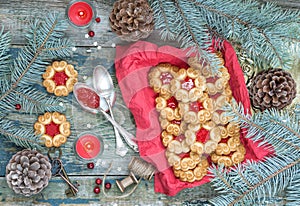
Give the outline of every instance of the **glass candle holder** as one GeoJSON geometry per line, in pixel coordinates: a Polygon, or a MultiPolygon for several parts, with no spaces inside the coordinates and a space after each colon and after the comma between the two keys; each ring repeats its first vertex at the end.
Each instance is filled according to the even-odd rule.
{"type": "Polygon", "coordinates": [[[87,132],[83,132],[85,133],[81,133],[76,140],[74,146],[74,151],[77,156],[79,159],[88,161],[96,158],[100,156],[103,152],[104,147],[103,146],[103,142],[102,138],[93,133],[87,132]]]}
{"type": "Polygon", "coordinates": [[[95,18],[96,16],[96,11],[92,3],[86,0],[72,0],[68,5],[66,11],[66,15],[71,25],[72,25],[79,28],[85,28],[89,27],[95,18]]]}

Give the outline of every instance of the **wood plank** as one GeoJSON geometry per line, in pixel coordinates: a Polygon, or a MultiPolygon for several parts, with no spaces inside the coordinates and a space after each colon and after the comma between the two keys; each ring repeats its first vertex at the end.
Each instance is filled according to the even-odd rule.
{"type": "MultiPolygon", "coordinates": [[[[120,199],[113,197],[123,195],[116,186],[115,181],[123,179],[125,177],[108,177],[106,181],[112,183],[112,188],[105,191],[109,197],[104,196],[103,191],[98,195],[93,193],[93,189],[96,185],[95,182],[96,176],[92,177],[86,177],[84,176],[80,177],[69,177],[73,181],[77,181],[80,185],[78,195],[74,198],[66,198],[64,192],[67,187],[61,179],[57,177],[51,179],[48,186],[39,194],[31,197],[25,197],[21,195],[15,195],[12,190],[8,187],[5,179],[0,177],[0,199],[1,205],[5,205],[4,201],[8,205],[24,205],[25,203],[29,205],[69,205],[67,206],[76,205],[119,205],[117,206],[126,205],[178,205],[182,205],[184,201],[202,200],[203,204],[208,202],[204,201],[217,195],[211,188],[211,185],[207,184],[202,186],[184,190],[177,194],[176,197],[171,197],[154,192],[153,180],[149,181],[142,180],[136,190],[128,197],[120,199]]],[[[128,194],[133,187],[131,186],[123,193],[128,194]]],[[[100,178],[104,178],[101,175],[100,178]]]]}

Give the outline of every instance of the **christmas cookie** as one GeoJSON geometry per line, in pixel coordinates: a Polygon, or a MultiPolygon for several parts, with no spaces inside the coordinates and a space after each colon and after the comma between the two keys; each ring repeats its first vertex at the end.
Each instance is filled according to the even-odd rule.
{"type": "Polygon", "coordinates": [[[43,80],[44,78],[43,84],[46,88],[49,93],[53,93],[57,96],[66,96],[71,92],[73,91],[73,87],[77,80],[78,72],[74,69],[73,65],[69,64],[68,65],[66,61],[54,61],[51,66],[47,66],[46,70],[43,75],[43,80]]]}
{"type": "Polygon", "coordinates": [[[173,96],[179,101],[185,102],[184,103],[197,101],[203,94],[203,93],[206,89],[206,79],[202,76],[201,76],[199,71],[194,69],[190,67],[190,68],[186,69],[182,68],[176,73],[174,78],[170,81],[170,89],[172,93],[173,96]]]}
{"type": "Polygon", "coordinates": [[[155,67],[152,68],[148,75],[149,85],[153,88],[154,92],[158,93],[166,98],[167,98],[171,97],[170,84],[171,80],[173,79],[175,74],[178,70],[179,68],[170,64],[160,64],[155,67]]]}
{"type": "Polygon", "coordinates": [[[35,133],[39,135],[41,135],[41,140],[43,140],[46,147],[59,147],[66,142],[71,133],[70,127],[70,123],[66,120],[66,116],[57,112],[49,113],[51,112],[46,112],[45,114],[38,117],[38,121],[34,124],[35,133]]]}
{"type": "Polygon", "coordinates": [[[224,166],[229,167],[234,166],[232,165],[240,163],[244,160],[246,152],[245,148],[241,143],[238,135],[233,137],[230,137],[219,143],[217,145],[215,152],[211,154],[211,158],[212,162],[219,164],[224,164],[224,166]]]}

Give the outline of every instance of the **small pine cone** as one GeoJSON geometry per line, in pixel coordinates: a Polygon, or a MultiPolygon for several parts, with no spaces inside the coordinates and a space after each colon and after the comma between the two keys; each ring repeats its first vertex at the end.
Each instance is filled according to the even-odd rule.
{"type": "Polygon", "coordinates": [[[16,153],[11,159],[6,167],[6,179],[9,187],[12,188],[15,193],[24,195],[25,196],[30,196],[36,194],[40,192],[47,186],[49,181],[51,177],[51,165],[49,161],[48,157],[34,150],[25,149],[25,150],[16,153]]]}
{"type": "Polygon", "coordinates": [[[119,0],[114,3],[109,19],[111,28],[121,39],[128,41],[136,41],[140,39],[147,38],[153,30],[154,26],[153,15],[152,9],[146,0],[119,0]]]}
{"type": "Polygon", "coordinates": [[[263,111],[270,108],[281,109],[285,107],[290,104],[295,97],[297,92],[296,91],[296,83],[292,77],[291,74],[281,69],[275,68],[277,69],[271,69],[258,73],[254,78],[251,83],[250,88],[250,96],[252,103],[253,107],[257,108],[263,111]]]}

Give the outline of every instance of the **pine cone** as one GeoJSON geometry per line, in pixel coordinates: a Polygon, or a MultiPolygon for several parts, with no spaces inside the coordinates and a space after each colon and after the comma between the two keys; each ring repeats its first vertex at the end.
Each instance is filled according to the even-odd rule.
{"type": "Polygon", "coordinates": [[[260,109],[262,111],[266,109],[271,108],[281,109],[285,107],[290,104],[295,97],[297,92],[296,91],[296,83],[292,77],[291,74],[281,69],[268,69],[270,70],[263,71],[257,74],[252,81],[250,88],[250,96],[252,103],[253,107],[260,109]]]}
{"type": "Polygon", "coordinates": [[[109,18],[110,20],[110,25],[113,31],[122,39],[128,41],[136,41],[142,38],[147,38],[153,30],[154,26],[153,15],[151,8],[146,0],[119,0],[114,3],[112,11],[109,18]]]}
{"type": "Polygon", "coordinates": [[[19,152],[14,155],[13,156],[6,167],[6,179],[9,187],[12,188],[15,193],[20,194],[27,196],[33,195],[38,193],[42,191],[48,184],[49,180],[51,176],[51,165],[48,159],[48,157],[34,150],[25,149],[25,150],[19,152]]]}

